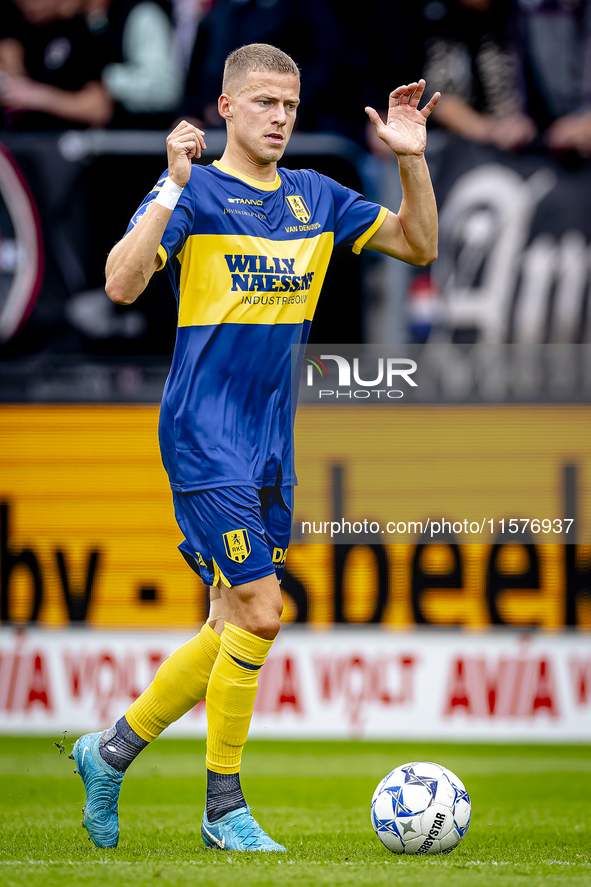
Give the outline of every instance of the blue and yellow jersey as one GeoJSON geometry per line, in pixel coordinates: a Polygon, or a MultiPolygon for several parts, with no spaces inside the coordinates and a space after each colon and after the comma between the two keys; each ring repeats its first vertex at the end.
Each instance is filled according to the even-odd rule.
{"type": "MultiPolygon", "coordinates": [[[[292,345],[305,344],[333,247],[344,241],[358,253],[386,217],[388,211],[313,170],[279,170],[274,183],[261,183],[216,161],[210,166],[194,165],[190,178],[169,221],[158,254],[172,281],[178,304],[178,332],[171,368],[163,395],[159,431],[163,459],[173,490],[186,492],[232,485],[294,485],[291,444],[293,419],[291,401],[292,345]]],[[[130,224],[130,229],[156,196],[164,176],[143,202],[130,224]]]]}

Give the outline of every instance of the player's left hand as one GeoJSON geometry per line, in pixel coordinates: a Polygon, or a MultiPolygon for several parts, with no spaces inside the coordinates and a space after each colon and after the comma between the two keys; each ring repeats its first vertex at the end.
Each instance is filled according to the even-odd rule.
{"type": "Polygon", "coordinates": [[[378,135],[390,148],[396,155],[422,155],[425,149],[426,141],[426,121],[441,97],[440,93],[436,92],[424,108],[419,111],[418,106],[427,82],[422,78],[419,82],[414,82],[397,88],[390,95],[387,122],[383,122],[378,113],[372,107],[366,107],[365,110],[376,129],[378,135]]]}

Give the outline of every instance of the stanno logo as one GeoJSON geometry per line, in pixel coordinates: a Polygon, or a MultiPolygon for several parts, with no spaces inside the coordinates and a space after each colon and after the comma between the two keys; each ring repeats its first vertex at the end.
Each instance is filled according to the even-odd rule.
{"type": "Polygon", "coordinates": [[[238,563],[242,563],[247,558],[251,552],[251,547],[247,530],[243,528],[223,534],[224,545],[227,556],[232,560],[238,563]]]}
{"type": "Polygon", "coordinates": [[[286,197],[290,210],[296,219],[305,224],[311,219],[311,213],[302,197],[297,195],[293,195],[286,197]]]}
{"type": "Polygon", "coordinates": [[[263,201],[259,200],[239,198],[227,198],[228,202],[234,204],[240,204],[258,206],[263,207],[263,201]]]}

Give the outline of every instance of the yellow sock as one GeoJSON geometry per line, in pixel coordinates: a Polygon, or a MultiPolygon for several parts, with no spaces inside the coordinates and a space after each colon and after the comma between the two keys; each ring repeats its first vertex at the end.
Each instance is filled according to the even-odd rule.
{"type": "Polygon", "coordinates": [[[210,675],[220,648],[220,638],[206,621],[199,634],[174,652],[163,662],[150,685],[130,707],[125,714],[126,719],[132,729],[143,739],[149,742],[158,737],[163,730],[205,698],[210,675]]]}
{"type": "Polygon", "coordinates": [[[262,639],[227,622],[221,637],[220,651],[212,670],[206,697],[206,705],[208,726],[206,767],[213,772],[229,774],[239,772],[242,752],[247,738],[258,686],[258,675],[273,642],[262,639]]]}

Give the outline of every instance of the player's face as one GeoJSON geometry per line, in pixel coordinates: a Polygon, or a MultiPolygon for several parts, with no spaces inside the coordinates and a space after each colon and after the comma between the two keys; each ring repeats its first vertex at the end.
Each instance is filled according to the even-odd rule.
{"type": "Polygon", "coordinates": [[[249,72],[246,81],[236,96],[230,99],[231,109],[231,129],[234,141],[255,163],[267,163],[277,161],[282,157],[290,137],[295,122],[297,107],[299,103],[299,78],[294,74],[280,74],[273,72],[249,72]]]}

